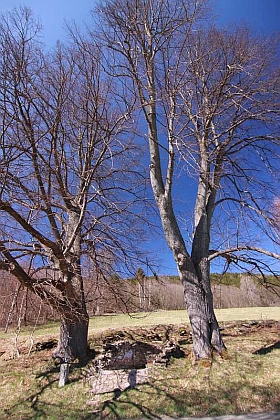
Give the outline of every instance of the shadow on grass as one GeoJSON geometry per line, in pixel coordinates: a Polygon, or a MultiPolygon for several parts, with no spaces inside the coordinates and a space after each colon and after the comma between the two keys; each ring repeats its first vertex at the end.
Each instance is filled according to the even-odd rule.
{"type": "MultiPolygon", "coordinates": [[[[26,419],[56,419],[57,417],[51,413],[53,409],[59,411],[65,402],[61,406],[60,404],[46,403],[43,402],[43,395],[46,390],[54,388],[54,393],[58,391],[57,387],[58,383],[60,368],[60,364],[53,361],[51,365],[35,376],[36,391],[30,392],[8,408],[4,410],[5,418],[13,419],[18,417],[26,419]],[[26,412],[23,417],[21,415],[22,412],[26,412]]],[[[69,376],[70,375],[69,385],[82,380],[82,368],[94,359],[94,353],[90,351],[88,358],[82,362],[72,363],[70,366],[69,376]]],[[[74,409],[72,417],[72,407],[70,406],[70,416],[66,418],[74,419],[85,418],[80,416],[80,411],[74,409]]],[[[71,401],[67,401],[67,402],[71,405],[71,401]]]]}
{"type": "MultiPolygon", "coordinates": [[[[149,407],[149,399],[156,393],[162,393],[161,389],[152,384],[146,384],[146,385],[133,388],[128,388],[123,391],[116,389],[113,393],[113,397],[104,401],[100,408],[90,415],[95,417],[88,417],[90,418],[101,419],[106,418],[119,420],[127,418],[139,418],[144,416],[145,419],[161,419],[160,415],[153,409],[149,407]],[[126,417],[123,412],[127,410],[133,410],[133,417],[126,417]],[[143,400],[143,396],[146,402],[138,402],[139,398],[143,400]],[[145,391],[146,386],[149,388],[145,391]]],[[[172,395],[165,391],[165,398],[177,404],[179,402],[172,395]]]]}
{"type": "MultiPolygon", "coordinates": [[[[278,398],[280,391],[279,383],[267,382],[262,384],[257,378],[262,375],[262,368],[263,358],[246,355],[241,365],[240,356],[234,353],[235,356],[225,362],[218,363],[211,369],[202,368],[193,366],[189,360],[179,359],[171,363],[168,369],[158,368],[152,372],[148,383],[127,389],[122,392],[117,388],[114,393],[99,396],[92,396],[93,404],[87,404],[85,400],[90,399],[90,386],[86,383],[86,389],[77,384],[73,389],[71,385],[83,379],[82,369],[90,359],[82,364],[75,364],[71,365],[70,383],[63,388],[57,388],[60,365],[54,365],[50,366],[36,376],[36,391],[29,389],[29,394],[23,397],[15,404],[5,411],[5,419],[42,419],[55,420],[59,418],[70,420],[97,420],[105,419],[109,420],[130,419],[160,419],[164,416],[178,417],[191,416],[216,416],[228,414],[240,414],[245,412],[264,411],[280,411],[280,403],[278,398]],[[51,393],[43,393],[51,388],[51,393]],[[76,399],[79,392],[80,400],[76,399]],[[253,375],[257,380],[252,380],[253,375]]],[[[279,348],[279,341],[272,346],[259,349],[254,354],[266,354],[270,352],[258,353],[263,349],[270,349],[279,348]]]]}
{"type": "MultiPolygon", "coordinates": [[[[106,400],[100,409],[91,414],[86,417],[79,417],[80,419],[84,418],[97,419],[135,419],[139,418],[152,419],[160,419],[164,416],[168,415],[175,418],[182,416],[218,416],[227,414],[240,414],[244,413],[242,409],[242,401],[240,401],[240,393],[242,393],[242,386],[236,384],[232,384],[230,389],[211,391],[211,397],[200,392],[190,391],[184,394],[175,396],[154,386],[150,387],[146,394],[146,399],[150,398],[154,392],[160,391],[161,396],[164,396],[165,401],[162,407],[156,410],[149,407],[149,403],[143,403],[138,400],[143,398],[143,387],[139,387],[139,390],[134,390],[133,395],[127,390],[121,397],[117,399],[106,400]],[[201,401],[200,405],[197,401],[201,401]]],[[[255,395],[262,396],[267,392],[266,387],[255,387],[251,390],[255,395]]],[[[280,410],[280,405],[276,404],[271,411],[280,410]]],[[[248,404],[249,406],[251,397],[248,396],[248,404]]]]}
{"type": "Polygon", "coordinates": [[[163,379],[159,381],[152,381],[148,384],[140,385],[133,389],[127,389],[122,392],[115,392],[113,397],[104,401],[102,405],[87,418],[94,419],[113,419],[117,420],[124,419],[160,419],[165,416],[170,416],[173,418],[188,416],[216,416],[232,414],[244,414],[244,412],[273,411],[280,411],[280,403],[276,396],[279,395],[279,386],[268,388],[267,385],[250,384],[245,381],[227,380],[220,384],[209,384],[209,387],[202,389],[198,389],[176,386],[176,382],[179,384],[182,377],[172,378],[172,383],[168,385],[168,379],[163,379]]]}
{"type": "Polygon", "coordinates": [[[273,344],[268,347],[265,347],[265,346],[252,353],[252,354],[257,355],[265,355],[270,353],[274,350],[276,349],[280,349],[280,341],[277,342],[273,344]]]}
{"type": "Polygon", "coordinates": [[[36,379],[42,380],[44,379],[44,385],[40,383],[40,388],[35,391],[37,392],[32,393],[24,398],[20,398],[18,402],[14,404],[7,409],[3,410],[7,418],[15,418],[14,415],[15,412],[21,411],[22,407],[26,406],[30,407],[33,411],[33,413],[29,415],[24,416],[24,419],[39,418],[47,418],[46,413],[42,410],[38,408],[38,404],[41,396],[47,388],[53,387],[53,384],[57,382],[57,375],[58,377],[60,367],[58,365],[54,365],[40,374],[36,375],[36,379]]]}
{"type": "MultiPolygon", "coordinates": [[[[21,418],[25,420],[32,419],[51,419],[64,418],[68,420],[97,420],[105,419],[109,420],[140,419],[160,419],[164,416],[178,417],[183,416],[217,416],[227,414],[241,414],[245,410],[250,413],[250,406],[254,412],[258,400],[260,408],[266,407],[266,411],[280,411],[280,403],[276,401],[279,390],[254,383],[249,384],[245,381],[239,381],[227,379],[219,384],[213,383],[202,389],[197,389],[193,386],[188,388],[187,377],[185,386],[182,386],[182,376],[178,374],[170,377],[152,379],[146,384],[140,385],[132,389],[130,388],[122,392],[117,389],[112,393],[105,396],[106,400],[90,407],[84,404],[84,408],[75,408],[75,402],[70,400],[66,395],[57,402],[42,399],[45,389],[54,387],[53,392],[57,392],[54,386],[57,381],[59,366],[55,366],[39,374],[37,378],[46,381],[38,390],[16,404],[5,412],[7,418],[21,418]],[[253,398],[255,405],[250,404],[253,398]]],[[[80,380],[76,378],[74,381],[80,380]]]]}

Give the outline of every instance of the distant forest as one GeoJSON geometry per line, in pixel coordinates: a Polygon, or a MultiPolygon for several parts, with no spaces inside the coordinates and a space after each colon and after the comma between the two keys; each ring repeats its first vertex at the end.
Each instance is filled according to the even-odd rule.
{"type": "MultiPolygon", "coordinates": [[[[185,309],[182,286],[177,276],[146,277],[140,268],[135,277],[126,280],[115,277],[106,280],[98,278],[85,280],[85,293],[89,316],[111,313],[148,311],[180,309],[185,309]]],[[[225,274],[212,274],[211,279],[215,308],[275,306],[280,306],[280,279],[272,276],[261,278],[247,274],[227,273],[225,274]]],[[[12,326],[41,324],[59,319],[58,315],[54,309],[44,303],[27,289],[20,286],[15,278],[7,279],[11,274],[2,271],[2,281],[0,285],[0,294],[2,305],[0,315],[0,327],[5,330],[12,326]]]]}

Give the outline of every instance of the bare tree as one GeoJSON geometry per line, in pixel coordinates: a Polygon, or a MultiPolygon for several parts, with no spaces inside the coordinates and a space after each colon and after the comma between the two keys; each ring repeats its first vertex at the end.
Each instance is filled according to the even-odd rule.
{"type": "Polygon", "coordinates": [[[279,233],[280,229],[280,201],[279,197],[276,197],[273,204],[273,212],[275,220],[276,229],[277,229],[279,233]]]}
{"type": "Polygon", "coordinates": [[[244,228],[243,224],[245,211],[250,217],[250,221],[272,238],[270,218],[264,203],[267,196],[272,197],[275,181],[269,185],[269,178],[275,166],[276,144],[280,139],[276,135],[279,113],[279,84],[272,59],[274,54],[272,42],[253,39],[247,31],[240,30],[229,32],[206,28],[205,24],[199,27],[200,20],[205,14],[207,1],[158,0],[105,0],[98,5],[103,43],[108,46],[108,69],[135,93],[146,125],[149,154],[150,180],[166,240],[173,254],[183,286],[186,305],[192,328],[195,358],[209,358],[213,349],[221,353],[225,348],[214,312],[210,278],[210,262],[216,257],[224,257],[228,261],[248,263],[261,270],[262,263],[252,253],[278,258],[277,254],[254,245],[246,235],[251,227],[244,228]],[[193,206],[193,221],[188,224],[189,240],[181,227],[173,196],[175,190],[174,186],[178,172],[186,174],[180,180],[180,198],[184,194],[189,207],[192,201],[191,186],[195,180],[197,188],[196,201],[193,206]],[[235,231],[233,236],[226,239],[230,245],[224,249],[223,236],[227,228],[235,231]],[[259,195],[259,186],[266,187],[266,196],[259,195]],[[233,220],[227,220],[236,215],[233,220]]]}
{"type": "Polygon", "coordinates": [[[100,50],[78,35],[68,46],[58,45],[53,53],[44,54],[37,36],[40,28],[29,9],[22,8],[2,17],[0,25],[0,47],[1,51],[0,74],[1,168],[0,179],[1,185],[0,206],[1,214],[0,267],[10,271],[21,283],[57,310],[62,320],[59,344],[55,355],[66,361],[75,358],[83,359],[87,353],[88,317],[84,293],[82,265],[86,258],[91,258],[96,271],[114,269],[121,254],[122,261],[130,259],[133,249],[132,239],[137,233],[137,226],[132,230],[133,203],[138,201],[138,182],[135,176],[135,148],[132,156],[128,122],[129,106],[117,104],[111,93],[117,90],[113,80],[103,74],[100,50]]]}
{"type": "MultiPolygon", "coordinates": [[[[191,41],[192,48],[187,54],[189,59],[188,82],[181,91],[182,102],[189,119],[188,127],[189,133],[178,145],[179,152],[186,162],[192,161],[192,166],[199,175],[197,199],[195,209],[195,227],[201,220],[205,208],[207,218],[211,220],[215,211],[212,226],[212,249],[208,261],[218,257],[226,258],[226,266],[232,263],[260,274],[276,272],[265,261],[265,256],[278,260],[279,255],[271,249],[262,248],[264,236],[270,242],[270,246],[276,245],[273,217],[269,204],[276,194],[279,183],[277,164],[279,152],[279,87],[278,76],[279,70],[275,65],[275,55],[276,39],[260,40],[253,37],[248,29],[242,27],[229,31],[222,31],[215,28],[198,31],[191,41]]],[[[201,241],[198,234],[198,246],[201,241]]]]}

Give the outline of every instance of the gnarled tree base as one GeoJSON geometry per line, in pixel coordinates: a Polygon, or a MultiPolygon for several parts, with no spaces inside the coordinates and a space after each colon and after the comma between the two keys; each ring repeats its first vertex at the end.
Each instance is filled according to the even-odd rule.
{"type": "Polygon", "coordinates": [[[81,361],[87,358],[88,352],[87,338],[88,336],[88,318],[79,321],[63,320],[60,329],[60,336],[58,346],[53,355],[54,358],[58,358],[61,362],[61,363],[70,362],[76,359],[81,361]]]}

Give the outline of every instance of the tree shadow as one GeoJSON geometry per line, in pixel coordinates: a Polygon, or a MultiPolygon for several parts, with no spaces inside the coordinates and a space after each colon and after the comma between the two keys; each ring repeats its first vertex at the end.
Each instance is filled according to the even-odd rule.
{"type": "MultiPolygon", "coordinates": [[[[86,418],[100,420],[105,418],[119,420],[131,417],[123,417],[121,413],[127,408],[136,409],[138,413],[135,416],[135,410],[132,418],[159,419],[165,418],[167,414],[172,418],[190,416],[194,415],[192,403],[194,401],[209,399],[208,412],[204,412],[200,415],[213,417],[229,414],[237,415],[244,414],[242,410],[242,402],[240,403],[240,395],[244,394],[245,385],[238,382],[232,381],[229,388],[221,389],[212,389],[210,394],[206,396],[203,391],[190,390],[183,393],[174,394],[164,390],[164,387],[149,383],[149,387],[145,390],[145,386],[141,385],[133,389],[134,393],[131,393],[132,389],[127,389],[119,393],[115,392],[113,397],[104,401],[102,406],[97,410],[86,418]],[[153,393],[162,395],[170,405],[173,403],[174,411],[169,413],[160,412],[150,408],[148,400],[149,396],[151,397],[153,393]],[[140,402],[137,395],[143,396],[145,392],[147,399],[146,405],[140,402]],[[220,401],[227,401],[226,406],[220,401]]],[[[270,397],[268,390],[264,386],[253,385],[248,395],[247,399],[250,403],[253,394],[264,397],[269,401],[270,397]]],[[[280,411],[280,405],[276,403],[272,410],[280,411]]],[[[199,407],[197,407],[197,416],[200,416],[199,407]]]]}
{"type": "Polygon", "coordinates": [[[278,341],[273,344],[267,347],[266,346],[262,347],[259,349],[253,352],[252,354],[257,355],[265,355],[270,353],[274,350],[276,349],[280,349],[280,341],[278,341]]]}
{"type": "MultiPolygon", "coordinates": [[[[125,418],[129,418],[161,419],[166,416],[166,413],[159,413],[157,409],[150,407],[150,403],[151,399],[163,397],[170,404],[172,404],[178,408],[175,414],[174,414],[176,418],[185,412],[185,400],[184,396],[181,398],[171,391],[170,393],[166,388],[167,381],[169,380],[151,377],[145,383],[139,384],[135,384],[135,378],[131,377],[130,386],[123,390],[115,389],[112,394],[112,397],[105,400],[94,412],[94,417],[87,417],[91,419],[103,419],[105,418],[117,420],[121,420],[125,418]],[[132,417],[122,417],[122,412],[133,409],[134,411],[132,417]]],[[[180,375],[176,379],[181,379],[180,375]]]]}
{"type": "Polygon", "coordinates": [[[38,404],[40,401],[40,397],[44,392],[48,388],[52,387],[57,381],[57,376],[59,373],[59,365],[54,365],[39,374],[35,376],[35,379],[46,379],[46,384],[41,383],[40,389],[33,393],[32,393],[24,398],[20,398],[18,402],[14,404],[5,410],[5,414],[12,415],[13,411],[22,406],[22,405],[27,403],[36,413],[36,416],[41,416],[39,415],[45,416],[46,414],[44,410],[38,408],[38,404]]]}
{"type": "MultiPolygon", "coordinates": [[[[245,399],[243,390],[247,390],[246,394],[249,401],[253,395],[263,400],[263,404],[271,405],[271,391],[258,384],[250,384],[249,388],[245,382],[239,382],[234,379],[218,387],[212,388],[209,381],[209,391],[184,388],[169,385],[169,375],[163,378],[158,376],[149,378],[147,383],[135,386],[135,378],[131,377],[131,386],[122,391],[116,388],[112,394],[103,395],[105,399],[91,409],[85,405],[85,410],[73,407],[69,408],[69,418],[78,420],[111,419],[119,420],[127,418],[161,419],[167,415],[175,417],[191,416],[202,413],[212,417],[226,414],[242,414],[242,404],[239,400],[241,395],[245,399]],[[163,402],[156,407],[149,402],[156,399],[163,402]],[[129,413],[133,413],[133,417],[124,417],[122,413],[129,413]],[[163,411],[168,407],[168,412],[163,411]]],[[[40,389],[18,402],[5,413],[12,417],[14,408],[20,409],[20,405],[26,403],[32,408],[33,414],[24,417],[25,419],[42,418],[47,418],[52,411],[58,413],[60,409],[64,410],[69,401],[64,403],[62,408],[55,402],[45,404],[40,398],[45,390],[57,383],[57,376],[59,372],[59,364],[50,367],[36,376],[38,379],[43,378],[45,383],[41,384],[40,389]]],[[[173,384],[179,382],[182,377],[180,373],[174,372],[171,377],[173,384]]],[[[280,410],[280,406],[274,403],[274,410],[280,410]]],[[[205,380],[208,373],[203,371],[205,375],[205,380]]]]}
{"type": "MultiPolygon", "coordinates": [[[[36,375],[35,376],[35,380],[38,381],[38,386],[35,392],[29,394],[20,399],[14,404],[5,410],[5,414],[12,417],[14,411],[21,408],[22,406],[27,404],[33,411],[33,415],[30,417],[26,416],[25,419],[32,418],[48,418],[47,416],[50,408],[50,404],[43,408],[44,404],[41,403],[41,398],[46,390],[55,386],[58,384],[61,363],[59,363],[53,359],[53,363],[44,370],[36,375]]],[[[89,363],[94,359],[95,355],[94,351],[90,351],[87,358],[85,360],[70,364],[70,369],[69,373],[70,377],[69,381],[66,386],[69,384],[81,381],[83,377],[81,368],[85,367],[89,363]],[[72,373],[76,373],[72,379],[71,376],[72,373]],[[77,375],[76,371],[81,373],[77,375]]],[[[77,414],[77,420],[79,417],[79,411],[77,414]]],[[[51,406],[55,407],[55,404],[51,404],[51,406]]]]}
{"type": "MultiPolygon", "coordinates": [[[[94,412],[96,419],[102,419],[106,417],[113,418],[117,420],[121,420],[123,417],[119,412],[124,408],[128,406],[131,408],[136,408],[136,409],[141,417],[144,416],[145,419],[162,419],[159,415],[148,407],[148,405],[139,403],[137,402],[137,398],[130,397],[130,391],[132,390],[137,393],[141,393],[142,396],[145,391],[143,387],[144,386],[140,385],[136,387],[129,387],[122,391],[118,389],[114,390],[112,398],[105,400],[100,408],[94,412]],[[120,399],[123,397],[127,398],[124,400],[120,399]]],[[[149,385],[149,394],[151,389],[156,390],[154,391],[160,390],[153,386],[149,383],[146,384],[149,385]]],[[[170,395],[167,395],[172,399],[174,398],[170,395]]]]}
{"type": "MultiPolygon", "coordinates": [[[[175,360],[167,370],[161,367],[156,370],[151,370],[151,374],[145,384],[138,384],[134,387],[136,381],[132,380],[132,386],[122,391],[117,390],[110,396],[103,395],[106,399],[95,405],[95,409],[92,413],[92,419],[113,419],[136,418],[159,419],[169,416],[173,418],[191,416],[219,416],[233,414],[244,414],[244,409],[259,410],[258,406],[266,407],[267,411],[280,411],[280,403],[277,397],[279,389],[276,383],[269,386],[247,380],[245,374],[229,377],[219,383],[212,376],[212,368],[207,368],[190,364],[186,367],[175,360]],[[205,385],[201,390],[192,385],[194,376],[199,376],[205,385]],[[182,375],[182,365],[186,370],[186,374],[182,375]],[[129,417],[122,417],[123,412],[129,417]],[[252,401],[258,401],[256,406],[252,401]]],[[[255,359],[251,371],[257,376],[262,366],[261,359],[255,359]]],[[[269,347],[279,348],[280,341],[269,347]]]]}

